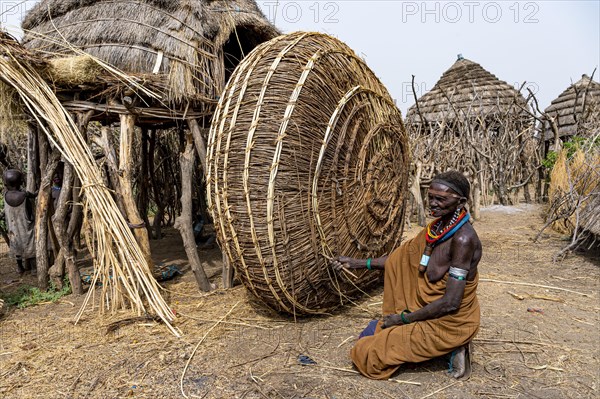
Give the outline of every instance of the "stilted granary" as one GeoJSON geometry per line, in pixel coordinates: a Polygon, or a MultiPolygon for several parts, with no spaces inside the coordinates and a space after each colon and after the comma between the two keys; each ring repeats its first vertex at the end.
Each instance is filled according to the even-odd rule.
{"type": "MultiPolygon", "coordinates": [[[[54,90],[63,107],[71,113],[103,172],[104,183],[113,191],[115,201],[132,229],[146,259],[151,264],[149,238],[161,238],[161,227],[174,223],[181,232],[190,263],[201,288],[209,291],[210,286],[198,257],[192,231],[193,214],[205,212],[202,186],[208,128],[216,105],[227,80],[241,59],[259,44],[280,34],[267,20],[254,1],[149,0],[145,1],[103,0],[90,1],[42,0],[27,15],[22,25],[25,34],[23,45],[40,59],[40,73],[54,90]]],[[[50,276],[60,280],[65,267],[50,268],[52,261],[45,254],[53,248],[58,260],[72,259],[73,243],[83,216],[81,206],[63,215],[67,220],[58,221],[51,217],[50,186],[44,186],[44,181],[51,181],[56,168],[49,166],[58,153],[35,123],[30,123],[28,133],[29,191],[40,189],[38,200],[38,241],[42,247],[47,246],[46,234],[52,237],[49,247],[38,252],[39,283],[44,288],[50,276]]],[[[80,203],[79,182],[72,172],[72,166],[66,161],[64,176],[72,181],[62,183],[73,193],[61,195],[57,210],[65,207],[64,203],[80,203]]],[[[75,292],[81,292],[80,283],[72,281],[75,292]]]]}

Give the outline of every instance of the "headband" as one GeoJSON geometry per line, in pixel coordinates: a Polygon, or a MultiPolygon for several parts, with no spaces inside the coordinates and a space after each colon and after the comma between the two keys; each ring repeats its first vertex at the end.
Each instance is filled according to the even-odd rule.
{"type": "Polygon", "coordinates": [[[437,178],[434,178],[431,183],[432,184],[436,183],[444,185],[448,187],[457,193],[462,197],[466,197],[464,192],[454,184],[446,180],[437,178]]]}

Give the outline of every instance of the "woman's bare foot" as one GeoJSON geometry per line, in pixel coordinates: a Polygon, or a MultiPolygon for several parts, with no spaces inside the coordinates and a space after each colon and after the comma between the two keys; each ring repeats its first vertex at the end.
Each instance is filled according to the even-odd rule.
{"type": "Polygon", "coordinates": [[[452,359],[450,375],[455,378],[461,378],[465,375],[467,368],[466,361],[467,363],[467,356],[466,345],[455,350],[452,355],[452,359]]]}

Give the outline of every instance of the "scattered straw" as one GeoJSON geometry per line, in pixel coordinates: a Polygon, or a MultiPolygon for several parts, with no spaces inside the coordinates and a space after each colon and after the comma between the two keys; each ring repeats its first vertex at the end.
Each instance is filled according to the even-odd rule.
{"type": "Polygon", "coordinates": [[[230,315],[240,302],[238,300],[226,314],[211,327],[207,331],[195,347],[186,363],[180,379],[180,387],[182,395],[186,398],[188,398],[185,392],[183,385],[183,381],[189,366],[196,352],[199,347],[204,341],[210,332],[216,327],[225,319],[230,315]]]}
{"type": "Polygon", "coordinates": [[[587,297],[592,297],[592,294],[583,293],[576,291],[564,288],[537,284],[524,282],[505,281],[499,280],[482,278],[478,281],[483,282],[489,282],[502,284],[517,285],[528,286],[549,289],[563,291],[572,293],[587,297]]]}
{"type": "Polygon", "coordinates": [[[339,348],[345,344],[349,341],[354,338],[354,336],[350,336],[347,338],[338,345],[337,348],[339,348]]]}
{"type": "Polygon", "coordinates": [[[361,373],[355,370],[343,368],[338,367],[316,364],[311,366],[321,368],[339,371],[346,372],[354,374],[359,374],[361,373]]]}
{"type": "Polygon", "coordinates": [[[421,386],[422,384],[423,383],[413,381],[409,381],[393,379],[391,379],[389,380],[397,383],[404,384],[405,384],[421,386]]]}
{"type": "Polygon", "coordinates": [[[422,397],[421,398],[421,399],[425,399],[430,397],[436,394],[453,386],[461,382],[459,381],[457,381],[453,383],[445,386],[439,389],[434,391],[429,394],[422,397]]]}

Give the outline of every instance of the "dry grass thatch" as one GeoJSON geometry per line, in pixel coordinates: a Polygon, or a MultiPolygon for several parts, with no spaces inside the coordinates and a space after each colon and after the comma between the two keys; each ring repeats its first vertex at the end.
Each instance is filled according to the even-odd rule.
{"type": "Polygon", "coordinates": [[[378,279],[378,273],[336,274],[329,268],[329,260],[337,254],[364,258],[383,255],[398,245],[402,234],[409,156],[407,140],[400,113],[382,84],[354,52],[338,40],[323,34],[298,32],[276,38],[258,47],[242,61],[230,80],[215,112],[208,144],[208,197],[222,247],[248,289],[270,307],[291,313],[321,313],[341,304],[350,296],[378,279]]]}
{"type": "MultiPolygon", "coordinates": [[[[430,91],[418,99],[418,108],[426,123],[436,122],[445,119],[446,121],[463,119],[465,114],[476,115],[496,115],[508,112],[525,119],[529,119],[520,108],[514,107],[515,103],[525,107],[527,103],[525,99],[514,87],[505,82],[500,80],[494,75],[486,70],[479,64],[459,56],[458,60],[446,71],[430,91]]],[[[406,118],[407,124],[417,124],[422,123],[416,104],[409,108],[406,118]]]]}
{"type": "Polygon", "coordinates": [[[98,75],[104,72],[103,68],[93,59],[86,55],[80,55],[80,56],[57,58],[49,60],[50,69],[51,71],[49,75],[54,78],[54,83],[60,85],[65,85],[69,86],[76,85],[80,85],[97,79],[98,75]]]}
{"type": "Polygon", "coordinates": [[[550,176],[551,180],[549,192],[549,202],[550,206],[549,219],[556,219],[552,224],[553,229],[559,232],[571,235],[581,228],[600,237],[600,151],[597,147],[586,150],[580,149],[567,159],[567,150],[562,150],[557,159],[550,176]]]}
{"type": "MultiPolygon", "coordinates": [[[[558,137],[580,135],[585,136],[585,126],[586,122],[595,121],[600,121],[600,84],[588,76],[584,74],[580,80],[573,84],[559,95],[544,112],[548,117],[553,118],[558,129],[558,137]]],[[[542,129],[546,141],[554,138],[554,133],[551,128],[550,121],[545,120],[542,129]]]]}
{"type": "Polygon", "coordinates": [[[19,135],[26,129],[26,118],[24,113],[22,112],[21,105],[18,101],[18,97],[13,88],[0,81],[0,143],[11,143],[16,138],[14,134],[19,135]]]}
{"type": "Polygon", "coordinates": [[[73,56],[71,45],[125,72],[139,74],[156,74],[165,81],[169,89],[168,101],[179,102],[186,100],[204,101],[217,98],[225,82],[224,46],[233,36],[241,48],[250,48],[275,36],[279,33],[266,19],[253,0],[224,1],[194,0],[87,0],[83,1],[67,0],[42,0],[27,15],[22,25],[26,33],[23,42],[27,48],[44,52],[49,57],[73,56]],[[237,34],[238,30],[244,32],[240,38],[237,34]]]}
{"type": "MultiPolygon", "coordinates": [[[[3,154],[10,167],[24,170],[27,157],[26,151],[27,147],[26,131],[28,118],[23,109],[23,106],[15,89],[9,85],[0,80],[0,146],[6,145],[7,154],[3,154]]],[[[7,33],[0,30],[0,47],[6,43],[15,43],[16,39],[7,33]]],[[[36,64],[37,68],[44,69],[44,65],[36,64]]],[[[26,60],[29,57],[25,56],[26,60]]]]}

